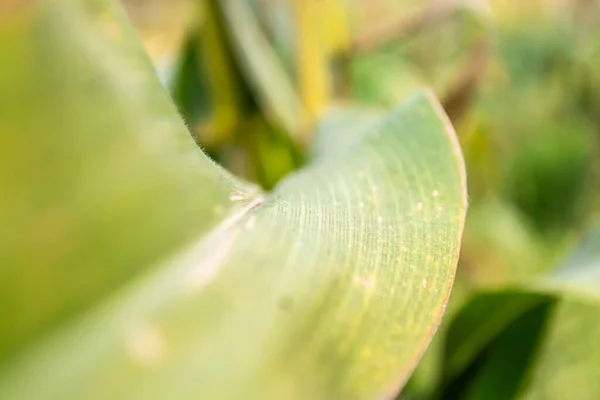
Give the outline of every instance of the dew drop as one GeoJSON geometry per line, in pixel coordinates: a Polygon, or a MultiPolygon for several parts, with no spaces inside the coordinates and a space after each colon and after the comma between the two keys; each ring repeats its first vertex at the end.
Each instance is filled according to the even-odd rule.
{"type": "Polygon", "coordinates": [[[422,284],[423,288],[426,288],[427,286],[427,280],[425,279],[424,278],[422,284]]]}

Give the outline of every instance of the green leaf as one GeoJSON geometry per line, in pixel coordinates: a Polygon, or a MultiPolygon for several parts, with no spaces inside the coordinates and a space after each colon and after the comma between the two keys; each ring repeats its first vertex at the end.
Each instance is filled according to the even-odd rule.
{"type": "Polygon", "coordinates": [[[505,291],[501,292],[484,292],[473,296],[456,316],[448,330],[446,338],[446,348],[444,372],[446,380],[454,379],[458,374],[463,372],[491,341],[507,328],[518,316],[526,313],[546,303],[548,298],[533,294],[516,291],[505,291]]]}
{"type": "Polygon", "coordinates": [[[543,340],[550,317],[556,306],[556,301],[553,297],[536,294],[513,292],[500,292],[498,293],[485,293],[475,297],[455,319],[449,329],[446,345],[443,388],[438,392],[437,397],[447,399],[463,398],[472,399],[514,399],[521,389],[527,374],[530,370],[540,344],[543,340]],[[461,333],[466,336],[460,338],[461,333]]]}
{"type": "Polygon", "coordinates": [[[600,331],[597,315],[600,304],[600,255],[599,251],[600,229],[584,240],[578,250],[559,268],[547,276],[531,282],[477,294],[468,302],[452,321],[446,339],[446,347],[443,388],[439,395],[445,398],[451,398],[458,392],[470,392],[469,398],[491,398],[502,393],[503,398],[529,398],[560,399],[575,393],[577,398],[596,398],[600,393],[600,387],[589,384],[598,368],[598,356],[591,345],[600,331]],[[512,363],[513,367],[507,369],[507,363],[512,363]],[[572,342],[583,343],[576,346],[572,342]]]}
{"type": "Polygon", "coordinates": [[[537,366],[531,375],[530,382],[522,397],[526,399],[562,399],[568,397],[580,399],[595,399],[600,397],[600,382],[597,378],[600,365],[600,352],[596,344],[600,333],[600,229],[596,228],[581,244],[577,250],[544,283],[545,288],[563,299],[556,310],[555,323],[551,326],[544,348],[537,361],[537,366]]]}
{"type": "Polygon", "coordinates": [[[548,276],[544,283],[551,291],[568,293],[572,297],[581,297],[585,301],[589,301],[596,302],[600,300],[600,227],[593,231],[582,241],[577,249],[560,267],[556,272],[548,276]]]}
{"type": "Polygon", "coordinates": [[[2,359],[18,352],[30,341],[92,306],[143,270],[219,224],[224,215],[240,207],[229,200],[232,195],[246,197],[244,189],[199,151],[158,80],[149,61],[135,40],[133,31],[119,23],[126,17],[106,1],[37,3],[19,7],[0,22],[0,51],[2,62],[0,78],[0,164],[0,253],[2,267],[0,271],[0,355],[2,359]]]}
{"type": "Polygon", "coordinates": [[[438,326],[452,285],[464,221],[466,197],[464,168],[456,139],[437,101],[429,94],[418,94],[396,109],[334,156],[322,158],[285,180],[266,198],[215,165],[196,147],[119,10],[108,1],[87,1],[27,3],[0,21],[0,91],[7,95],[0,100],[0,376],[0,398],[118,399],[122,398],[283,399],[379,398],[391,395],[405,382],[438,326]]]}
{"type": "Polygon", "coordinates": [[[319,121],[315,129],[315,142],[313,146],[311,155],[313,159],[335,156],[337,154],[343,154],[349,146],[356,142],[360,141],[362,136],[377,124],[385,114],[382,109],[373,108],[369,108],[363,105],[345,105],[330,108],[319,121]]]}
{"type": "Polygon", "coordinates": [[[295,136],[299,135],[304,127],[304,112],[302,103],[291,80],[277,54],[261,30],[258,21],[249,4],[242,1],[223,0],[219,2],[223,18],[227,26],[233,49],[251,86],[254,88],[258,101],[267,115],[280,124],[291,134],[295,136]]]}
{"type": "Polygon", "coordinates": [[[206,77],[206,73],[202,75],[198,73],[204,69],[199,60],[198,42],[203,39],[196,31],[187,37],[181,52],[174,78],[170,88],[172,97],[187,125],[194,130],[200,130],[201,124],[207,124],[212,114],[214,106],[211,102],[212,99],[209,86],[206,77]]]}
{"type": "Polygon", "coordinates": [[[499,335],[484,353],[483,357],[494,362],[487,362],[480,372],[471,388],[468,399],[496,399],[501,400],[515,398],[522,386],[524,378],[526,377],[546,332],[547,326],[557,303],[553,301],[545,301],[521,315],[499,335]]]}
{"type": "Polygon", "coordinates": [[[359,100],[375,104],[389,105],[403,100],[413,92],[427,86],[427,81],[420,70],[414,65],[394,52],[387,50],[355,57],[351,65],[351,74],[353,86],[353,95],[359,100]]]}

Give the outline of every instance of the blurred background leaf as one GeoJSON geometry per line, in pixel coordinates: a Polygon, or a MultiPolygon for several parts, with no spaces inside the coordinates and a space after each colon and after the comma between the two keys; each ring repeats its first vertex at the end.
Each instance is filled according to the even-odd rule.
{"type": "Polygon", "coordinates": [[[467,302],[453,320],[447,332],[442,369],[442,385],[437,394],[437,398],[467,398],[471,399],[504,398],[564,398],[576,393],[577,398],[591,399],[600,396],[594,377],[600,367],[599,358],[592,345],[593,338],[598,334],[600,258],[600,230],[596,229],[582,243],[575,252],[552,273],[533,280],[523,281],[520,288],[515,286],[476,294],[467,302]]]}

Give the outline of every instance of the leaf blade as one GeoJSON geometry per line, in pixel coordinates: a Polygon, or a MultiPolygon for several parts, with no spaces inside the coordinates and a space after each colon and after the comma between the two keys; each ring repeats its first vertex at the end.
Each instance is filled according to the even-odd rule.
{"type": "MultiPolygon", "coordinates": [[[[496,384],[513,391],[513,396],[520,398],[562,398],[576,393],[577,398],[593,398],[599,393],[596,385],[583,384],[592,381],[591,377],[596,369],[598,356],[590,348],[600,326],[596,317],[600,291],[598,283],[598,241],[600,237],[600,230],[596,229],[589,234],[575,251],[554,271],[537,279],[499,289],[484,291],[474,296],[463,308],[451,323],[446,340],[447,351],[444,368],[447,386],[475,364],[478,358],[488,355],[483,364],[479,365],[467,384],[476,396],[489,396],[489,384],[496,384]],[[516,344],[511,350],[508,339],[500,339],[510,331],[523,331],[530,321],[522,317],[541,305],[553,304],[554,310],[538,321],[538,339],[542,345],[542,351],[538,353],[535,346],[525,347],[516,344]],[[512,360],[518,359],[522,368],[524,359],[529,359],[528,369],[523,367],[518,374],[491,374],[499,365],[506,362],[506,354],[510,349],[512,360]],[[575,336],[578,346],[571,344],[575,336]],[[495,347],[495,355],[487,354],[495,347]],[[496,329],[484,329],[494,324],[496,329]],[[532,355],[537,357],[532,363],[532,355]],[[573,386],[570,382],[580,382],[573,386]]],[[[527,334],[536,335],[532,330],[527,334]]]]}
{"type": "MultiPolygon", "coordinates": [[[[93,247],[88,260],[78,270],[91,272],[120,267],[102,256],[119,258],[118,248],[130,239],[119,234],[123,230],[142,242],[149,229],[158,236],[173,234],[173,246],[148,255],[154,260],[135,259],[136,276],[121,280],[118,286],[97,295],[101,300],[79,304],[83,311],[55,321],[55,327],[22,344],[10,358],[4,359],[0,373],[0,395],[9,398],[209,398],[327,398],[341,394],[345,399],[391,395],[408,376],[437,327],[452,284],[467,205],[464,168],[455,136],[431,94],[421,94],[391,113],[372,133],[367,132],[338,157],[324,157],[282,183],[265,202],[208,160],[196,147],[146,62],[130,64],[132,49],[110,39],[117,26],[105,27],[94,2],[56,3],[40,5],[35,19],[24,19],[15,27],[18,36],[39,22],[53,28],[60,23],[59,38],[47,34],[35,40],[49,41],[65,51],[57,56],[59,67],[76,65],[80,75],[99,78],[98,86],[86,91],[75,75],[66,75],[67,90],[42,98],[45,107],[69,100],[73,114],[43,121],[59,139],[59,132],[76,133],[96,144],[111,138],[117,149],[130,140],[134,142],[124,156],[127,166],[138,166],[135,172],[116,164],[105,182],[108,199],[118,206],[130,193],[115,195],[119,183],[135,192],[122,213],[107,221],[109,234],[101,246],[93,247]],[[132,220],[125,218],[135,206],[157,213],[174,204],[178,206],[164,218],[177,221],[168,229],[151,213],[146,224],[130,227],[132,220]],[[139,195],[134,177],[150,187],[139,195]],[[93,63],[90,54],[100,54],[106,63],[93,63]],[[154,138],[161,139],[148,150],[146,140],[154,138]],[[80,115],[99,118],[96,126],[80,115]],[[118,73],[128,82],[110,80],[118,73]],[[72,125],[65,131],[58,128],[66,121],[72,125]],[[89,96],[89,102],[80,102],[82,92],[89,96]],[[168,133],[157,122],[169,122],[168,133]],[[162,175],[152,174],[163,167],[162,175]],[[148,84],[152,93],[142,90],[148,84]]],[[[108,154],[100,152],[86,168],[85,173],[101,171],[108,154]]],[[[62,178],[69,186],[75,182],[62,170],[49,170],[52,185],[62,178]]],[[[85,146],[77,141],[64,146],[57,156],[72,155],[85,146]]],[[[96,219],[82,219],[80,231],[94,228],[96,219]]],[[[21,123],[38,109],[26,108],[16,119],[21,123]]],[[[25,89],[48,83],[15,81],[25,89]]],[[[13,54],[8,42],[0,42],[1,54],[13,54]]],[[[58,259],[59,275],[65,277],[64,260],[58,259]]],[[[97,203],[83,196],[93,214],[97,203]]],[[[43,131],[36,124],[30,131],[41,137],[43,131]]]]}
{"type": "Polygon", "coordinates": [[[0,353],[3,357],[21,347],[25,341],[89,306],[157,259],[167,255],[184,242],[215,226],[225,214],[239,205],[229,201],[232,195],[247,198],[246,189],[202,154],[193,141],[157,78],[149,61],[126,24],[122,11],[108,3],[76,2],[72,4],[32,4],[2,18],[0,52],[4,61],[0,81],[3,93],[0,128],[0,203],[1,213],[0,252],[2,259],[0,309],[3,313],[0,337],[0,353]],[[211,190],[211,196],[205,196],[204,190],[211,190]]]}

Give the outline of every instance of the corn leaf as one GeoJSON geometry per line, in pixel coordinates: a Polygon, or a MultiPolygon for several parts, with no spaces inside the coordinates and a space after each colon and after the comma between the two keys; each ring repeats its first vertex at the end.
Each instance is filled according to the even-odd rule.
{"type": "Polygon", "coordinates": [[[417,94],[345,145],[341,137],[339,151],[317,159],[265,195],[219,168],[197,148],[119,8],[109,1],[22,2],[0,21],[0,213],[0,398],[13,399],[240,399],[354,399],[391,397],[407,379],[438,326],[452,285],[465,215],[465,173],[456,138],[437,101],[428,93],[417,94]]]}

